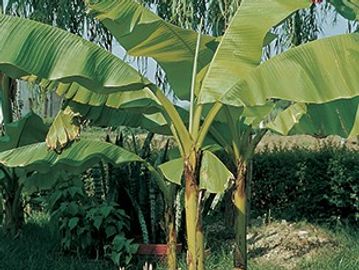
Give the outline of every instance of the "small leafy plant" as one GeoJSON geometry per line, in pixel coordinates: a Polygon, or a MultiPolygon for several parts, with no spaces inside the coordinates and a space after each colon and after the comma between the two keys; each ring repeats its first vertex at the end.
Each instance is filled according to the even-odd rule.
{"type": "Polygon", "coordinates": [[[105,247],[106,254],[105,252],[106,257],[110,258],[114,264],[118,266],[122,265],[126,265],[126,266],[130,265],[131,262],[133,258],[133,254],[135,254],[136,253],[138,249],[138,245],[133,243],[133,240],[128,240],[124,235],[120,234],[119,234],[114,237],[114,238],[110,246],[105,247]]]}
{"type": "Polygon", "coordinates": [[[51,214],[51,219],[58,229],[61,237],[61,246],[64,251],[70,253],[84,253],[95,259],[104,258],[112,259],[116,266],[129,266],[131,262],[133,254],[137,252],[137,245],[133,241],[126,238],[129,226],[129,218],[121,208],[115,202],[104,201],[100,203],[90,199],[85,193],[83,183],[77,176],[69,181],[62,182],[57,186],[56,191],[51,194],[48,199],[48,204],[51,214]]]}

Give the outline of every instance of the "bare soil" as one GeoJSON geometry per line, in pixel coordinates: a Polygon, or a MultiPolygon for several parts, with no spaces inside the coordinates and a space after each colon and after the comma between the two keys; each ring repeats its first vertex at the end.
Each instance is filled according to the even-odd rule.
{"type": "Polygon", "coordinates": [[[265,264],[268,263],[280,266],[284,269],[295,269],[299,261],[303,259],[309,260],[314,257],[319,253],[323,251],[327,252],[336,248],[340,244],[328,232],[313,225],[300,223],[300,224],[284,222],[278,222],[251,228],[251,229],[248,235],[249,248],[249,255],[252,260],[261,264],[265,264]]]}

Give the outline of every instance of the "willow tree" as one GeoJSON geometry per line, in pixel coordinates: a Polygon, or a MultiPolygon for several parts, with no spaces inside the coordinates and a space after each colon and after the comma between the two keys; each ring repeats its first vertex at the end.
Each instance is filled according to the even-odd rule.
{"type": "Polygon", "coordinates": [[[90,17],[86,16],[86,7],[83,0],[62,0],[58,1],[44,0],[8,0],[6,7],[3,2],[5,14],[16,16],[24,17],[61,28],[75,34],[85,37],[89,40],[100,45],[110,51],[112,47],[112,36],[99,22],[90,17]]]}
{"type": "MultiPolygon", "coordinates": [[[[219,39],[176,27],[166,22],[133,0],[105,0],[88,4],[92,12],[111,32],[131,55],[152,57],[161,65],[173,90],[178,97],[189,100],[189,120],[183,120],[175,106],[159,88],[122,61],[92,44],[57,29],[33,22],[5,16],[0,16],[0,34],[4,37],[0,42],[0,70],[14,78],[30,75],[67,84],[72,83],[81,87],[70,87],[62,93],[67,97],[85,105],[118,108],[123,102],[123,93],[151,93],[156,99],[157,107],[164,117],[180,149],[184,178],[186,218],[188,249],[188,270],[204,269],[204,239],[201,214],[204,192],[223,192],[232,175],[213,153],[203,148],[205,139],[218,113],[227,108],[246,108],[266,105],[270,99],[278,99],[309,104],[321,104],[341,98],[352,98],[358,95],[358,35],[350,34],[316,41],[290,50],[261,64],[262,49],[273,37],[268,31],[297,10],[311,5],[305,0],[243,1],[223,37],[219,39]],[[206,174],[200,174],[204,166],[213,169],[206,174]],[[330,59],[322,56],[333,55],[330,59]],[[328,76],[335,74],[335,79],[328,76]]],[[[244,214],[246,198],[244,190],[245,185],[237,185],[234,201],[239,213],[244,214]]],[[[68,135],[59,133],[50,140],[52,146],[62,146],[68,135]]],[[[237,268],[245,268],[244,250],[239,243],[239,262],[237,268]]]]}

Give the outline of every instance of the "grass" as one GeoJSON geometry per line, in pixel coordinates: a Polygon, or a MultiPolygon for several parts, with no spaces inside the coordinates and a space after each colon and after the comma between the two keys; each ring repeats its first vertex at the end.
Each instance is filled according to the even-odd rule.
{"type": "MultiPolygon", "coordinates": [[[[62,254],[59,248],[59,239],[51,232],[47,217],[44,215],[37,215],[30,218],[24,227],[22,235],[19,239],[12,239],[0,232],[0,270],[7,270],[106,270],[116,269],[109,262],[103,261],[96,261],[74,256],[66,256],[62,254]]],[[[335,239],[337,244],[334,248],[330,247],[319,249],[312,257],[299,258],[299,262],[294,267],[289,260],[283,267],[283,262],[275,259],[270,261],[266,260],[258,260],[257,255],[253,253],[249,262],[250,266],[250,270],[283,270],[288,269],[329,270],[354,270],[359,269],[359,232],[353,229],[339,227],[333,230],[319,228],[335,239]]],[[[209,254],[206,264],[208,270],[222,270],[231,269],[232,264],[231,249],[231,240],[221,238],[224,233],[219,230],[215,233],[208,236],[209,242],[213,248],[209,254]]],[[[186,269],[185,264],[185,256],[181,255],[179,266],[182,270],[186,269]]],[[[306,229],[308,225],[304,224],[298,224],[299,229],[306,229]]],[[[158,270],[165,270],[166,267],[159,265],[158,270]]],[[[254,229],[257,230],[266,230],[263,226],[254,229]]]]}
{"type": "MultiPolygon", "coordinates": [[[[249,269],[252,270],[317,270],[355,270],[359,269],[359,231],[355,229],[347,227],[338,227],[334,229],[330,229],[320,226],[309,224],[305,222],[284,225],[278,222],[268,225],[253,226],[248,232],[253,234],[260,233],[259,241],[263,252],[256,253],[250,246],[249,259],[249,269]],[[305,230],[310,232],[310,237],[314,233],[321,238],[327,238],[328,243],[322,245],[322,247],[317,247],[310,242],[299,245],[296,232],[305,230]],[[296,249],[298,247],[298,255],[293,255],[293,258],[287,258],[280,253],[285,253],[290,249],[296,249]],[[279,249],[271,236],[275,230],[277,234],[276,238],[285,238],[279,249]],[[308,253],[301,255],[302,250],[310,250],[308,253]],[[291,227],[290,234],[284,227],[291,227]]],[[[217,270],[232,269],[231,241],[227,237],[228,235],[219,228],[217,232],[208,236],[208,241],[213,248],[208,259],[206,261],[206,270],[217,270]],[[227,239],[221,239],[224,234],[227,239]]],[[[182,257],[179,264],[181,269],[185,269],[185,258],[182,257]]],[[[162,266],[161,270],[167,269],[162,266]]]]}
{"type": "Polygon", "coordinates": [[[0,270],[47,270],[51,269],[56,270],[107,270],[112,268],[108,263],[99,261],[91,261],[85,258],[65,256],[61,253],[58,245],[59,240],[51,231],[46,216],[38,215],[29,219],[27,224],[23,228],[22,236],[18,239],[14,240],[5,235],[0,231],[0,270]]]}
{"type": "Polygon", "coordinates": [[[334,251],[332,250],[325,249],[321,251],[316,259],[312,260],[302,260],[299,265],[297,269],[320,270],[328,270],[337,269],[354,270],[359,269],[359,232],[357,231],[340,228],[334,234],[334,238],[338,240],[338,246],[335,247],[334,251]]]}

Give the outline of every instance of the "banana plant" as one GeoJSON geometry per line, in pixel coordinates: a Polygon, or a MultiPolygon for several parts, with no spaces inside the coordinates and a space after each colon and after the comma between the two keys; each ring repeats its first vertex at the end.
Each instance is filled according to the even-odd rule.
{"type": "MultiPolygon", "coordinates": [[[[0,189],[4,203],[5,218],[4,221],[4,229],[10,233],[14,238],[18,233],[23,225],[24,219],[23,204],[22,195],[23,185],[20,180],[20,176],[17,170],[6,168],[1,168],[0,185],[0,189]]],[[[42,141],[45,139],[48,129],[40,117],[33,113],[31,113],[17,121],[4,124],[5,134],[0,139],[0,152],[42,141]]]]}
{"type": "MultiPolygon", "coordinates": [[[[172,101],[156,86],[120,60],[90,43],[54,28],[30,21],[26,21],[5,16],[0,16],[0,34],[4,37],[0,42],[0,71],[17,78],[32,75],[66,84],[77,83],[91,92],[101,95],[100,105],[106,105],[108,96],[117,92],[139,91],[150,90],[155,96],[165,119],[180,149],[184,170],[187,236],[188,244],[188,270],[204,269],[204,253],[201,211],[204,191],[223,192],[231,175],[225,167],[211,152],[203,149],[203,143],[216,116],[226,106],[244,107],[263,106],[271,99],[280,99],[306,103],[320,104],[340,98],[351,98],[358,95],[358,64],[358,34],[353,34],[325,39],[295,48],[262,64],[261,59],[263,45],[270,41],[270,30],[295,11],[309,6],[311,2],[304,0],[243,1],[231,24],[222,38],[218,39],[202,35],[170,25],[134,1],[126,0],[105,0],[94,3],[89,1],[88,5],[92,12],[112,33],[131,55],[153,57],[168,74],[168,80],[177,96],[190,99],[189,120],[183,121],[172,101]],[[218,168],[218,173],[210,176],[200,173],[204,164],[210,168],[218,168]]],[[[89,103],[88,95],[82,96],[79,91],[77,102],[89,103]]],[[[243,199],[242,193],[238,193],[240,204],[243,199]]],[[[91,96],[92,101],[97,99],[96,95],[91,96]]],[[[239,268],[246,267],[242,261],[239,268]]]]}
{"type": "MultiPolygon", "coordinates": [[[[262,65],[268,67],[268,73],[261,78],[260,72],[266,68],[262,67],[251,74],[253,70],[257,68],[261,62],[261,52],[268,30],[296,10],[310,5],[304,1],[295,1],[287,2],[287,7],[279,6],[282,1],[271,1],[271,3],[265,4],[255,1],[250,2],[243,1],[241,6],[221,41],[216,52],[205,73],[201,87],[194,87],[190,90],[197,91],[197,108],[190,107],[201,116],[202,104],[214,103],[219,100],[223,104],[215,104],[209,114],[213,117],[218,113],[219,109],[225,105],[244,106],[242,105],[252,106],[265,105],[268,98],[275,98],[312,103],[322,103],[341,96],[338,90],[331,96],[311,97],[311,93],[316,93],[330,83],[330,88],[335,90],[335,80],[324,83],[324,75],[318,68],[316,76],[313,67],[314,62],[304,58],[294,62],[299,55],[317,54],[320,59],[319,53],[323,47],[323,56],[315,65],[320,67],[326,64],[325,56],[329,53],[333,42],[337,50],[343,43],[340,37],[293,50],[262,65]],[[298,77],[293,81],[293,76],[288,76],[286,81],[278,76],[292,70],[291,74],[298,77]],[[264,82],[257,88],[252,85],[247,85],[252,76],[254,82],[264,82]],[[312,85],[304,91],[306,86],[313,83],[313,77],[318,79],[318,86],[312,85]],[[272,67],[279,67],[284,58],[283,68],[280,72],[272,67]],[[300,77],[302,70],[307,71],[307,76],[300,77]],[[279,82],[278,87],[274,90],[271,84],[275,85],[279,82]],[[289,84],[293,91],[286,91],[289,84]],[[271,92],[263,93],[263,89],[271,92]],[[284,65],[286,60],[289,65],[284,65]],[[297,85],[291,85],[295,81],[297,85]],[[230,92],[236,92],[235,96],[230,92]],[[260,14],[257,9],[261,8],[260,14]],[[254,98],[249,100],[250,95],[254,98]]],[[[245,215],[245,205],[246,201],[244,179],[246,163],[266,131],[262,130],[254,136],[250,128],[243,134],[237,133],[239,142],[233,147],[233,153],[236,157],[237,169],[236,191],[234,195],[234,202],[237,207],[239,215],[238,227],[243,228],[243,222],[245,215]],[[239,146],[249,144],[251,145],[245,153],[244,149],[239,152],[239,146]]],[[[136,26],[143,30],[143,26],[139,23],[132,28],[133,36],[128,33],[124,36],[119,25],[124,23],[121,11],[113,12],[103,8],[111,1],[102,1],[101,4],[90,5],[96,16],[111,29],[118,41],[131,53],[134,47],[133,55],[156,57],[156,51],[147,50],[139,51],[138,44],[143,45],[144,40],[140,43],[128,42],[131,38],[136,39],[136,26]]],[[[245,232],[239,238],[237,235],[237,243],[235,264],[237,268],[246,267],[245,248],[245,232]]],[[[355,47],[357,42],[355,36],[345,36],[347,49],[342,52],[355,47]]],[[[343,61],[342,71],[347,67],[352,68],[357,60],[356,58],[350,63],[343,61]]],[[[335,74],[338,69],[334,61],[327,65],[336,70],[329,71],[328,74],[335,74]]],[[[347,97],[355,96],[356,88],[350,86],[347,97]]],[[[194,130],[190,131],[190,137],[195,137],[200,129],[197,125],[194,130]]],[[[232,123],[231,128],[235,129],[236,119],[229,119],[232,123]]],[[[357,82],[354,73],[347,78],[357,82]]],[[[194,142],[184,140],[183,145],[194,142]]],[[[345,86],[346,80],[342,80],[342,86],[345,86]]],[[[193,121],[197,124],[201,121],[197,119],[193,121]]],[[[166,57],[167,65],[171,58],[166,57]]],[[[201,76],[197,76],[196,80],[201,80],[201,76]]],[[[200,55],[200,45],[197,53],[200,55]]],[[[174,58],[171,63],[176,63],[174,58]]]]}
{"type": "MultiPolygon", "coordinates": [[[[137,155],[123,148],[110,143],[83,139],[73,142],[70,147],[65,148],[59,153],[48,150],[48,146],[46,142],[40,142],[16,148],[8,147],[9,149],[0,152],[1,176],[1,180],[9,176],[11,171],[16,171],[22,176],[17,179],[23,189],[24,186],[27,190],[33,190],[36,182],[36,188],[49,187],[54,184],[59,174],[64,171],[79,174],[85,171],[89,168],[101,162],[109,163],[116,167],[135,162],[143,164],[151,174],[162,193],[166,204],[165,215],[166,232],[168,239],[168,261],[169,269],[177,269],[176,260],[176,248],[177,242],[175,226],[174,204],[176,192],[176,186],[166,181],[162,175],[160,170],[155,168],[137,155]]],[[[5,196],[12,193],[6,189],[8,185],[4,185],[5,192],[5,196]]],[[[38,128],[34,125],[27,125],[32,128],[38,128]]],[[[7,211],[5,217],[11,217],[7,211]]],[[[22,194],[20,190],[15,194],[22,194]]],[[[27,136],[32,133],[26,132],[27,136]]],[[[36,117],[37,120],[42,118],[36,117]]]]}
{"type": "Polygon", "coordinates": [[[247,252],[246,230],[249,217],[250,190],[251,184],[250,171],[251,161],[255,153],[256,148],[265,134],[272,132],[285,136],[302,134],[320,137],[325,137],[331,135],[336,135],[343,138],[356,137],[359,131],[357,126],[359,109],[359,99],[357,97],[352,99],[348,99],[337,100],[323,104],[307,104],[282,102],[270,103],[264,106],[254,107],[245,107],[241,113],[235,108],[226,106],[223,111],[219,113],[209,132],[212,139],[225,150],[232,159],[233,167],[237,169],[233,173],[236,179],[234,184],[232,198],[235,209],[235,229],[236,241],[234,247],[234,266],[240,269],[245,267],[247,263],[247,252]]]}

